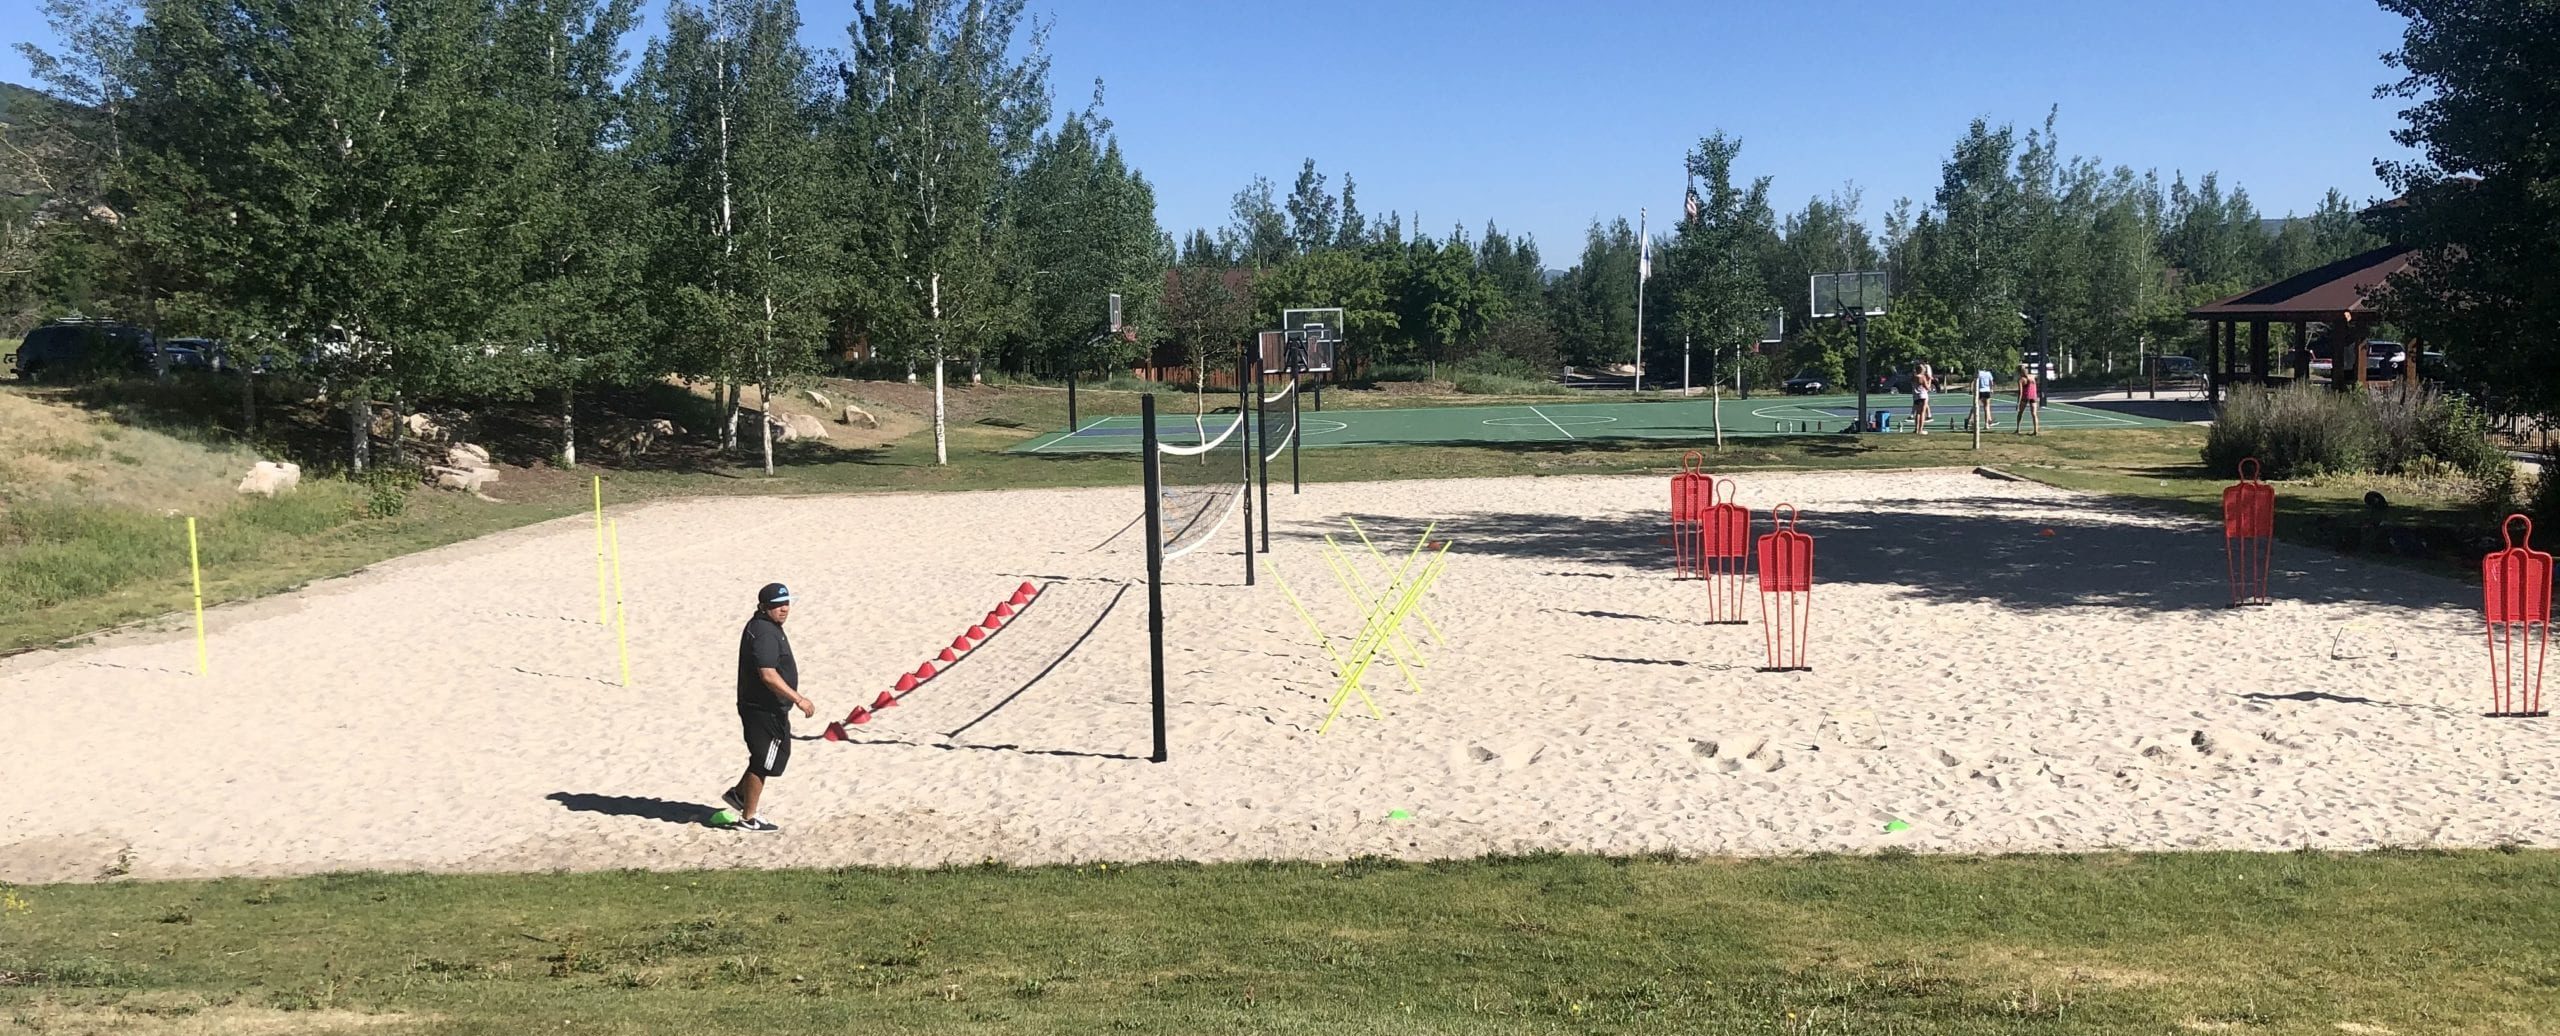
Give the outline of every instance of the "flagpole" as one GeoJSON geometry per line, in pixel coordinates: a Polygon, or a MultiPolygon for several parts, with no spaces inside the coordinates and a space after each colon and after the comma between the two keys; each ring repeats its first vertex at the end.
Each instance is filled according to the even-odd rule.
{"type": "Polygon", "coordinates": [[[1646,229],[1646,210],[1640,207],[1639,233],[1640,258],[1639,265],[1639,284],[1636,302],[1636,333],[1633,393],[1641,394],[1643,373],[1642,338],[1645,286],[1649,276],[1649,239],[1646,229]]]}

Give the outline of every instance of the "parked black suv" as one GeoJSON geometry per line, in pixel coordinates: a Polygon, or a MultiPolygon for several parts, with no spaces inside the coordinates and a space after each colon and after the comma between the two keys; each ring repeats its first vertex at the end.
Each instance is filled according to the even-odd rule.
{"type": "Polygon", "coordinates": [[[76,320],[52,322],[29,333],[16,353],[4,358],[19,379],[33,381],[51,374],[88,372],[149,371],[153,366],[154,341],[144,329],[108,321],[76,320]]]}

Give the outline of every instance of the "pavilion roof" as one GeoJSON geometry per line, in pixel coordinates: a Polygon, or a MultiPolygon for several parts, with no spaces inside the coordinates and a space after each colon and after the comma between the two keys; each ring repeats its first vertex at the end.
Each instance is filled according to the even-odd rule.
{"type": "Polygon", "coordinates": [[[2367,297],[2382,286],[2388,277],[2409,265],[2414,249],[2408,246],[2389,245],[2322,266],[2214,303],[2187,310],[2189,319],[2252,322],[2322,321],[2336,323],[2371,316],[2367,297]]]}

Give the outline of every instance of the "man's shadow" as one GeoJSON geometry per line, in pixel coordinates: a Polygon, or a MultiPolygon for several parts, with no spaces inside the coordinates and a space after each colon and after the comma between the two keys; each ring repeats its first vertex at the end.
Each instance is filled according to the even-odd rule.
{"type": "Polygon", "coordinates": [[[545,797],[571,811],[640,818],[675,824],[694,825],[705,824],[717,811],[718,807],[646,797],[605,795],[589,793],[555,792],[545,797]]]}

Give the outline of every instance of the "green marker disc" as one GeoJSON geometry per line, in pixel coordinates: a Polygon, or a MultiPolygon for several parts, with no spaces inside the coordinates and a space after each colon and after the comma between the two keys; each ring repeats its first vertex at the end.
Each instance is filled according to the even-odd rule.
{"type": "Polygon", "coordinates": [[[1411,815],[1408,811],[1399,809],[1389,811],[1388,819],[1397,820],[1411,819],[1411,815]]]}
{"type": "Polygon", "coordinates": [[[1895,833],[1907,830],[1911,827],[1907,822],[1897,819],[1888,822],[1884,828],[1885,832],[1890,833],[1895,833]]]}
{"type": "Polygon", "coordinates": [[[735,810],[724,808],[713,814],[708,821],[711,826],[720,827],[736,826],[742,819],[735,810]]]}

